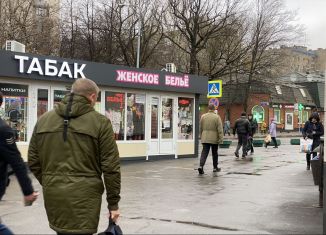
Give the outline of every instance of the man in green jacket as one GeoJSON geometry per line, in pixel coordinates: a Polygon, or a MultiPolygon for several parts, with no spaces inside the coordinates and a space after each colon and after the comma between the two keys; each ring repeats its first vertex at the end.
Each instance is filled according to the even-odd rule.
{"type": "Polygon", "coordinates": [[[200,131],[201,141],[203,148],[201,155],[200,162],[200,166],[198,169],[199,174],[205,174],[203,169],[209,152],[210,148],[212,148],[213,168],[213,172],[217,172],[221,170],[218,166],[218,144],[223,144],[223,128],[221,119],[219,115],[214,112],[215,106],[211,104],[208,107],[209,111],[201,117],[200,124],[200,131]]]}
{"type": "Polygon", "coordinates": [[[92,80],[86,79],[77,79],[72,86],[72,91],[54,109],[41,116],[36,125],[30,142],[28,154],[28,163],[31,170],[42,186],[45,206],[50,226],[54,230],[59,234],[92,234],[97,232],[102,198],[104,190],[103,181],[106,189],[109,215],[115,222],[119,216],[118,203],[120,199],[120,189],[121,183],[119,154],[110,121],[104,116],[93,110],[100,90],[92,80]]]}

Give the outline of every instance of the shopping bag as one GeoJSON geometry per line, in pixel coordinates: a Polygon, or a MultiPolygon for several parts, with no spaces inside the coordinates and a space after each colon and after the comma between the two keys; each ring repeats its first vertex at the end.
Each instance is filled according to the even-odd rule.
{"type": "Polygon", "coordinates": [[[310,153],[311,151],[313,140],[311,139],[300,139],[300,152],[305,153],[310,153]]]}
{"type": "Polygon", "coordinates": [[[265,137],[264,142],[266,143],[270,143],[271,141],[271,135],[269,134],[265,137]]]}
{"type": "Polygon", "coordinates": [[[107,228],[104,232],[97,234],[100,235],[123,235],[123,233],[119,225],[115,224],[110,218],[109,223],[109,224],[107,228]]]}

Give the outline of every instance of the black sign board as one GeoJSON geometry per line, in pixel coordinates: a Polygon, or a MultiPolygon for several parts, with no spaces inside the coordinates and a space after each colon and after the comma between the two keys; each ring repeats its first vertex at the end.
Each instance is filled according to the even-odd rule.
{"type": "Polygon", "coordinates": [[[15,96],[24,97],[28,97],[28,86],[26,85],[11,84],[7,83],[0,83],[0,91],[4,94],[2,95],[9,96],[15,96]]]}
{"type": "Polygon", "coordinates": [[[50,56],[35,55],[27,53],[22,53],[0,50],[0,60],[1,62],[0,77],[18,78],[34,80],[63,82],[71,84],[77,77],[86,77],[93,80],[100,86],[105,86],[146,90],[170,92],[178,92],[194,94],[207,94],[207,88],[208,78],[204,76],[200,76],[188,74],[174,73],[157,70],[138,68],[116,65],[77,60],[67,59],[50,56]]]}

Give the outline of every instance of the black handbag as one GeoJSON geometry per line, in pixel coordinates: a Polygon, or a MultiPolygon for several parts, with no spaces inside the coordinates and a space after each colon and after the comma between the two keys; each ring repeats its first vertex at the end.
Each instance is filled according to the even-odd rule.
{"type": "Polygon", "coordinates": [[[99,235],[123,235],[123,233],[119,225],[115,224],[116,223],[111,220],[113,219],[109,219],[109,223],[108,227],[105,231],[98,234],[99,235]]]}

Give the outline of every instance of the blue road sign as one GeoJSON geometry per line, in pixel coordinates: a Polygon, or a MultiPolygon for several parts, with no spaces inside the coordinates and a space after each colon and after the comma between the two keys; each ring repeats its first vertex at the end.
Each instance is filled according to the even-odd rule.
{"type": "Polygon", "coordinates": [[[208,84],[208,93],[207,97],[209,98],[213,98],[222,97],[222,80],[217,80],[215,81],[209,81],[208,84]]]}

